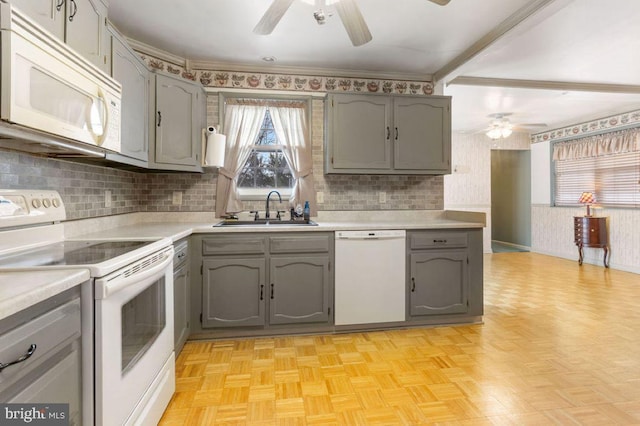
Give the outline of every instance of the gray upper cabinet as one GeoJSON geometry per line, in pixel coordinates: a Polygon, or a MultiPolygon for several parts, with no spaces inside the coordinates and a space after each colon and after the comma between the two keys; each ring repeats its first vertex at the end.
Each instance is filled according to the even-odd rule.
{"type": "Polygon", "coordinates": [[[450,174],[451,141],[450,98],[437,98],[397,97],[394,100],[394,170],[416,170],[439,171],[450,174]]]}
{"type": "Polygon", "coordinates": [[[154,136],[154,145],[150,153],[150,167],[155,169],[202,172],[200,161],[206,102],[203,89],[200,84],[164,74],[154,73],[155,79],[155,112],[152,125],[154,136]]]}
{"type": "Polygon", "coordinates": [[[106,23],[108,6],[100,0],[11,0],[11,3],[26,13],[33,19],[51,33],[62,40],[88,60],[105,72],[109,72],[109,38],[106,31],[106,23]]]}
{"type": "Polygon", "coordinates": [[[149,71],[146,65],[142,60],[128,45],[122,36],[113,28],[109,26],[109,32],[111,36],[111,57],[112,77],[122,85],[121,140],[121,154],[139,161],[133,164],[143,167],[147,167],[149,154],[148,146],[149,138],[149,109],[151,81],[149,71]]]}
{"type": "Polygon", "coordinates": [[[325,174],[443,174],[450,173],[451,143],[451,122],[450,97],[432,96],[405,96],[334,94],[328,96],[326,104],[326,116],[327,122],[325,146],[325,174]]]}
{"type": "Polygon", "coordinates": [[[27,14],[37,23],[61,40],[65,41],[65,30],[66,8],[63,0],[11,0],[11,4],[27,14]]]}
{"type": "Polygon", "coordinates": [[[391,152],[390,125],[392,109],[392,100],[388,97],[357,95],[331,95],[328,102],[329,108],[327,134],[329,138],[329,150],[331,151],[329,161],[332,170],[336,171],[345,170],[358,170],[363,171],[377,169],[382,169],[386,170],[391,168],[391,152]]]}
{"type": "Polygon", "coordinates": [[[66,35],[65,42],[91,62],[107,73],[109,69],[109,56],[110,41],[106,29],[107,7],[101,0],[66,0],[67,15],[66,22],[66,35]]]}

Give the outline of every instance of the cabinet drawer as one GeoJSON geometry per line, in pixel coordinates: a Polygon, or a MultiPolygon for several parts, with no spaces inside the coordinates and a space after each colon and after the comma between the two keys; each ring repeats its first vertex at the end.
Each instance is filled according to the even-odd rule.
{"type": "Polygon", "coordinates": [[[174,248],[174,256],[173,263],[175,268],[179,266],[187,260],[188,254],[188,247],[189,249],[188,241],[185,240],[177,243],[174,248]]]}
{"type": "Polygon", "coordinates": [[[327,235],[318,235],[310,236],[294,236],[270,237],[270,253],[298,253],[321,252],[328,252],[330,247],[330,237],[327,235]]]}
{"type": "Polygon", "coordinates": [[[432,232],[426,233],[418,233],[410,234],[410,249],[417,249],[442,248],[450,248],[467,247],[468,243],[467,238],[467,234],[462,232],[459,233],[445,232],[440,233],[432,232]]]}
{"type": "Polygon", "coordinates": [[[8,366],[0,372],[0,392],[31,371],[49,357],[53,355],[58,348],[81,336],[81,322],[80,299],[77,298],[39,316],[34,319],[7,332],[0,337],[0,362],[7,363],[17,359],[24,355],[32,344],[36,345],[35,351],[28,359],[20,363],[8,366]]]}
{"type": "Polygon", "coordinates": [[[231,237],[220,237],[205,239],[202,243],[202,255],[244,254],[262,254],[266,252],[266,246],[265,237],[259,236],[235,236],[231,237]]]}

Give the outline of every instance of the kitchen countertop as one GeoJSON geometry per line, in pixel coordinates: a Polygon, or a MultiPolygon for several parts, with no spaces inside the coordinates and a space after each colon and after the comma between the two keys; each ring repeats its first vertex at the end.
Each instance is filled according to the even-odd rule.
{"type": "Polygon", "coordinates": [[[88,269],[70,269],[68,270],[28,271],[0,272],[0,320],[76,286],[81,284],[90,278],[88,269]]]}
{"type": "Polygon", "coordinates": [[[319,224],[315,226],[293,225],[246,225],[222,227],[215,226],[221,219],[213,219],[209,222],[187,222],[177,221],[147,222],[125,224],[94,232],[78,235],[83,238],[102,239],[107,238],[111,239],[120,238],[126,239],[139,238],[171,238],[174,242],[190,235],[208,233],[215,234],[267,232],[327,232],[353,230],[399,229],[409,230],[430,229],[450,229],[481,228],[485,226],[485,213],[444,211],[412,212],[387,212],[320,212],[320,216],[310,218],[319,224]]]}
{"type": "MultiPolygon", "coordinates": [[[[65,237],[70,238],[95,239],[138,239],[171,238],[174,242],[193,234],[220,234],[258,232],[325,232],[357,230],[401,229],[408,230],[481,228],[485,226],[485,213],[458,211],[349,211],[332,212],[320,211],[318,217],[311,217],[319,226],[283,225],[267,225],[216,227],[221,219],[203,220],[203,215],[172,215],[138,214],[65,222],[65,237]]],[[[4,318],[86,281],[89,277],[89,271],[85,269],[60,270],[0,272],[0,319],[4,318]]],[[[240,219],[249,219],[248,214],[240,219]]]]}

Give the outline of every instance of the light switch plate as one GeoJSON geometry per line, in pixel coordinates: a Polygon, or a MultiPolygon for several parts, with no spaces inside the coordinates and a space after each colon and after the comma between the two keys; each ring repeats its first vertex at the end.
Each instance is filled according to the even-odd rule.
{"type": "Polygon", "coordinates": [[[111,190],[105,190],[105,197],[104,202],[105,208],[111,207],[112,203],[112,194],[111,190]]]}
{"type": "Polygon", "coordinates": [[[174,205],[181,205],[182,203],[182,191],[175,191],[173,192],[172,203],[174,205]]]}
{"type": "Polygon", "coordinates": [[[324,193],[322,192],[317,192],[316,195],[316,201],[319,205],[320,204],[324,203],[324,193]]]}
{"type": "Polygon", "coordinates": [[[382,191],[380,192],[379,193],[379,203],[386,203],[386,192],[382,191]]]}

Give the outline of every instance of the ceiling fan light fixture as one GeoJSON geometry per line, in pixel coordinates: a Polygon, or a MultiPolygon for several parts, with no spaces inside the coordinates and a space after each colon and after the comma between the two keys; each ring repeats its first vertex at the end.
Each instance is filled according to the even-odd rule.
{"type": "Polygon", "coordinates": [[[486,136],[493,140],[499,139],[502,137],[502,133],[500,128],[496,127],[493,127],[486,132],[486,136]]]}
{"type": "Polygon", "coordinates": [[[486,136],[493,140],[509,137],[513,131],[513,127],[509,120],[501,114],[491,115],[496,118],[492,121],[491,126],[486,132],[486,136]]]}

